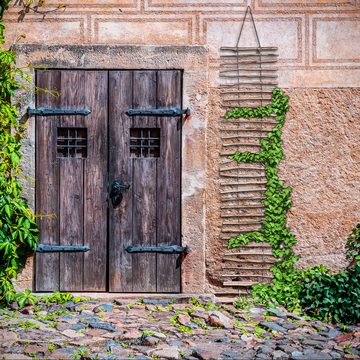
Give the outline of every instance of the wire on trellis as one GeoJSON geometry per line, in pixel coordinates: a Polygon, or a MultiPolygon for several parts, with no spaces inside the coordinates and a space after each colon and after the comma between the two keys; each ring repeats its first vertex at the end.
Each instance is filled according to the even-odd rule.
{"type": "Polygon", "coordinates": [[[274,67],[277,61],[277,47],[262,47],[252,12],[251,8],[249,5],[243,18],[235,47],[221,47],[220,50],[221,65],[220,76],[223,80],[222,86],[223,103],[225,107],[234,107],[249,106],[254,107],[260,105],[264,105],[265,102],[270,102],[272,88],[277,86],[277,68],[274,67]],[[253,27],[257,46],[253,47],[241,47],[239,46],[245,23],[249,14],[253,27]]]}

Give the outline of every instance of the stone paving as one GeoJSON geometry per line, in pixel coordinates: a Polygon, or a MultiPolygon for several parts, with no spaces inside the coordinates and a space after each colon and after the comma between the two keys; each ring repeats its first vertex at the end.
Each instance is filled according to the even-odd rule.
{"type": "Polygon", "coordinates": [[[139,303],[125,304],[120,301],[105,303],[94,301],[69,302],[63,305],[53,304],[39,304],[21,309],[0,310],[0,359],[124,359],[128,358],[145,359],[290,359],[298,360],[305,359],[317,360],[338,359],[360,359],[360,327],[352,326],[329,325],[318,321],[310,321],[287,312],[283,309],[274,309],[258,306],[253,306],[245,310],[238,310],[231,305],[216,306],[212,304],[195,301],[191,304],[173,303],[169,300],[145,299],[139,303]]]}

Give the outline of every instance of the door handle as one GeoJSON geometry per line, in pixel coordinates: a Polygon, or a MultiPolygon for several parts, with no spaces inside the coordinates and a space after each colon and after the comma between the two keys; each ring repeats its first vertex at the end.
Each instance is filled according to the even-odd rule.
{"type": "Polygon", "coordinates": [[[123,197],[122,192],[122,191],[130,188],[130,184],[121,184],[120,181],[116,180],[114,180],[111,186],[110,197],[113,207],[114,208],[118,208],[121,203],[123,197]]]}

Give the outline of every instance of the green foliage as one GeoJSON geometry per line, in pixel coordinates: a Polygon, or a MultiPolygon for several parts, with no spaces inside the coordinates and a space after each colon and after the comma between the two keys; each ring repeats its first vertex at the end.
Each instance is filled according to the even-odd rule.
{"type": "Polygon", "coordinates": [[[54,352],[55,348],[56,350],[56,345],[52,344],[48,344],[48,349],[50,352],[50,353],[54,352]]]}
{"type": "Polygon", "coordinates": [[[283,94],[280,89],[274,88],[271,105],[254,108],[236,108],[226,113],[225,118],[275,117],[277,122],[273,129],[267,133],[267,138],[260,141],[261,151],[256,153],[248,152],[237,152],[230,158],[238,162],[259,163],[264,164],[267,185],[263,202],[265,209],[265,219],[260,230],[239,235],[229,240],[229,249],[247,245],[250,241],[270,243],[272,247],[274,257],[280,259],[271,270],[274,276],[273,284],[260,284],[253,287],[253,294],[263,302],[273,301],[293,309],[298,308],[298,294],[300,290],[298,283],[298,273],[293,266],[298,259],[292,251],[292,247],[297,241],[286,224],[286,216],[292,204],[290,187],[284,187],[284,183],[279,179],[277,166],[284,157],[282,148],[281,131],[285,121],[285,116],[289,108],[288,103],[288,97],[283,94]]]}
{"type": "Polygon", "coordinates": [[[20,328],[24,330],[33,329],[39,329],[40,327],[39,325],[29,320],[24,320],[26,321],[20,320],[19,320],[17,324],[20,328]]]}
{"type": "Polygon", "coordinates": [[[360,225],[359,222],[349,235],[346,246],[346,256],[350,261],[350,266],[336,274],[331,274],[330,271],[323,267],[305,269],[302,273],[301,289],[299,295],[300,303],[306,313],[313,317],[326,321],[332,322],[349,323],[360,323],[360,304],[358,299],[360,298],[360,264],[359,260],[360,232],[360,225]]]}
{"type": "Polygon", "coordinates": [[[90,354],[91,353],[90,348],[89,346],[80,346],[77,350],[73,355],[73,359],[82,359],[87,358],[90,354]]]}
{"type": "Polygon", "coordinates": [[[198,318],[195,317],[191,319],[191,323],[192,322],[199,326],[201,329],[206,330],[208,328],[206,324],[201,320],[198,318]]]}
{"type": "Polygon", "coordinates": [[[360,323],[360,304],[359,300],[360,296],[360,265],[358,264],[353,268],[344,270],[336,274],[322,273],[314,278],[309,277],[305,277],[299,296],[301,305],[309,315],[322,320],[331,322],[352,323],[360,323]]]}
{"type": "Polygon", "coordinates": [[[204,308],[206,311],[213,310],[220,310],[221,306],[217,306],[214,304],[210,302],[205,303],[201,303],[199,299],[194,297],[192,297],[188,302],[196,307],[204,308]]]}
{"type": "Polygon", "coordinates": [[[359,265],[360,265],[360,223],[358,223],[353,229],[347,240],[346,249],[347,250],[346,255],[347,259],[351,261],[350,266],[359,265]]]}
{"type": "Polygon", "coordinates": [[[3,44],[4,42],[4,32],[5,26],[4,28],[3,19],[2,21],[4,11],[8,9],[10,1],[11,0],[0,0],[0,44],[3,44]]]}
{"type": "Polygon", "coordinates": [[[143,335],[148,336],[154,336],[154,332],[149,330],[143,330],[142,333],[143,335]]]}
{"type": "Polygon", "coordinates": [[[250,308],[250,307],[254,305],[254,300],[250,297],[244,296],[240,296],[234,300],[233,305],[236,309],[241,310],[246,310],[250,308]]]}
{"type": "Polygon", "coordinates": [[[38,301],[38,299],[30,290],[26,289],[23,293],[19,293],[15,294],[14,299],[18,304],[20,307],[24,307],[26,305],[35,305],[38,301]]]}
{"type": "Polygon", "coordinates": [[[173,317],[170,318],[170,323],[172,324],[179,329],[180,332],[192,334],[192,330],[191,327],[186,326],[179,323],[178,319],[180,315],[181,314],[177,311],[176,311],[173,317]]]}
{"type": "Polygon", "coordinates": [[[42,296],[40,297],[41,301],[45,303],[46,304],[64,304],[70,301],[72,301],[75,303],[88,300],[86,298],[78,297],[73,296],[71,293],[61,293],[58,291],[56,291],[50,295],[46,296],[42,296]]]}
{"type": "MultiPolygon", "coordinates": [[[[38,231],[34,217],[26,201],[21,196],[21,186],[18,179],[21,169],[19,164],[21,157],[20,149],[23,130],[18,121],[18,110],[11,101],[15,91],[21,86],[17,79],[29,80],[28,76],[20,69],[16,67],[16,61],[15,52],[10,50],[0,50],[0,166],[0,303],[8,303],[13,299],[15,294],[12,282],[16,277],[19,270],[25,263],[28,254],[36,249],[38,231]]],[[[8,6],[8,1],[1,1],[0,6],[0,20],[2,17],[2,13],[8,6]]],[[[4,44],[3,31],[3,25],[0,21],[0,43],[4,44]]]]}
{"type": "MultiPolygon", "coordinates": [[[[346,247],[348,260],[351,260],[350,268],[337,274],[332,274],[323,266],[312,267],[302,271],[295,268],[294,265],[299,257],[294,254],[292,248],[296,241],[294,236],[286,225],[286,216],[292,204],[290,187],[284,187],[284,183],[278,177],[278,165],[284,158],[282,147],[281,133],[288,107],[288,97],[275,87],[270,105],[253,108],[236,108],[226,113],[225,118],[260,118],[272,116],[278,121],[272,130],[268,132],[267,138],[260,141],[261,151],[256,153],[246,152],[237,152],[230,157],[237,162],[260,163],[264,165],[267,183],[264,203],[265,209],[265,219],[260,230],[239,235],[229,240],[229,249],[246,245],[251,241],[269,243],[272,247],[274,257],[280,259],[271,270],[274,276],[271,284],[258,284],[253,286],[252,291],[254,298],[264,304],[275,303],[285,306],[291,310],[299,312],[304,311],[310,315],[322,320],[350,323],[360,321],[360,305],[358,301],[360,294],[359,276],[360,272],[360,222],[353,230],[348,239],[346,247]]],[[[243,305],[242,300],[239,300],[233,304],[240,309],[243,305]]]]}

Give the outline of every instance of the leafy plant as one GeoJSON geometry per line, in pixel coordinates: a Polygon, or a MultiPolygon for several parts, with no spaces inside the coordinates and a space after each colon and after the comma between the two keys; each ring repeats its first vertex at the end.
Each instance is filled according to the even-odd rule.
{"type": "Polygon", "coordinates": [[[43,321],[52,321],[58,316],[60,316],[64,314],[68,314],[71,313],[67,310],[59,310],[57,311],[53,311],[47,314],[48,315],[41,316],[37,315],[38,320],[43,321]]]}
{"type": "Polygon", "coordinates": [[[206,330],[208,328],[206,324],[198,318],[194,317],[196,318],[192,318],[191,321],[197,325],[202,329],[206,330]]]}
{"type": "Polygon", "coordinates": [[[346,249],[346,256],[350,263],[349,267],[352,267],[360,264],[360,223],[358,223],[352,230],[352,231],[347,240],[346,249]]]}
{"type": "Polygon", "coordinates": [[[86,298],[78,297],[73,296],[71,293],[62,293],[58,291],[56,291],[50,295],[46,296],[43,296],[40,298],[44,303],[49,304],[53,303],[58,304],[64,304],[70,301],[71,301],[75,303],[88,300],[86,298]]]}
{"type": "Polygon", "coordinates": [[[143,335],[148,336],[154,336],[154,332],[152,331],[147,330],[143,330],[142,333],[143,335]]]}
{"type": "Polygon", "coordinates": [[[246,310],[252,306],[254,305],[254,300],[250,297],[244,296],[240,296],[234,300],[233,305],[236,309],[241,310],[246,310]]]}
{"type": "Polygon", "coordinates": [[[73,354],[73,358],[76,359],[81,359],[86,357],[90,355],[90,348],[87,346],[82,346],[77,349],[77,351],[73,354]]]}
{"type": "Polygon", "coordinates": [[[265,330],[259,326],[257,324],[254,328],[254,333],[256,337],[261,337],[265,332],[266,334],[266,330],[265,330]]]}
{"type": "Polygon", "coordinates": [[[199,299],[194,297],[192,297],[188,302],[196,307],[204,308],[206,311],[213,310],[220,310],[221,306],[216,306],[214,303],[210,302],[204,303],[206,304],[201,303],[199,299]]]}
{"type": "Polygon", "coordinates": [[[29,320],[24,321],[20,320],[17,324],[18,326],[24,330],[33,329],[39,329],[40,327],[39,325],[29,320]]]}
{"type": "Polygon", "coordinates": [[[48,349],[50,352],[51,354],[56,348],[57,347],[53,344],[48,344],[48,349]]]}
{"type": "Polygon", "coordinates": [[[246,245],[251,241],[269,243],[272,247],[274,257],[280,259],[271,270],[274,276],[272,284],[261,284],[253,286],[253,295],[263,302],[275,302],[293,309],[299,308],[298,295],[300,288],[298,283],[299,277],[298,271],[293,266],[299,257],[293,253],[292,248],[296,241],[294,236],[286,225],[286,215],[292,205],[290,187],[284,187],[284,183],[278,178],[278,165],[284,158],[282,147],[281,131],[285,121],[285,116],[289,108],[288,103],[288,97],[283,94],[280,89],[274,88],[271,103],[267,106],[262,106],[255,108],[235,108],[225,114],[225,118],[258,118],[274,116],[277,122],[272,130],[267,133],[267,138],[260,141],[261,151],[256,153],[248,152],[237,152],[229,157],[237,162],[260,163],[264,164],[267,185],[263,202],[265,209],[265,219],[260,230],[239,235],[230,239],[229,244],[230,249],[246,245]]]}
{"type": "Polygon", "coordinates": [[[14,297],[20,307],[24,307],[26,305],[34,305],[39,301],[38,297],[33,294],[30,290],[26,289],[23,293],[17,293],[14,297]]]}
{"type": "Polygon", "coordinates": [[[313,317],[330,322],[353,323],[360,323],[360,305],[359,301],[360,295],[360,266],[358,263],[354,268],[346,269],[336,274],[324,273],[314,278],[305,277],[299,296],[301,305],[308,314],[313,317]]]}
{"type": "Polygon", "coordinates": [[[172,324],[180,330],[180,332],[192,334],[192,329],[190,327],[183,325],[178,322],[178,317],[179,319],[180,313],[177,311],[176,311],[173,317],[170,318],[170,323],[172,324]]]}
{"type": "Polygon", "coordinates": [[[350,261],[350,266],[336,274],[331,274],[330,271],[323,267],[309,268],[302,272],[302,277],[301,290],[299,294],[300,303],[308,315],[325,321],[347,323],[360,323],[360,304],[358,300],[360,296],[360,266],[358,248],[359,250],[360,239],[359,235],[360,231],[360,224],[358,223],[352,231],[348,238],[346,247],[347,251],[346,256],[350,261]]]}
{"type": "MultiPolygon", "coordinates": [[[[18,110],[11,100],[15,92],[20,86],[18,79],[29,81],[29,76],[16,66],[16,55],[14,51],[1,49],[0,54],[0,167],[0,303],[8,303],[13,300],[15,293],[12,280],[16,278],[19,269],[24,266],[28,254],[36,249],[38,230],[34,217],[26,201],[21,195],[21,186],[18,179],[21,169],[20,163],[21,157],[20,147],[23,134],[23,129],[18,120],[18,110]]],[[[3,0],[0,4],[0,45],[4,43],[2,15],[9,5],[9,1],[3,0]]]]}

